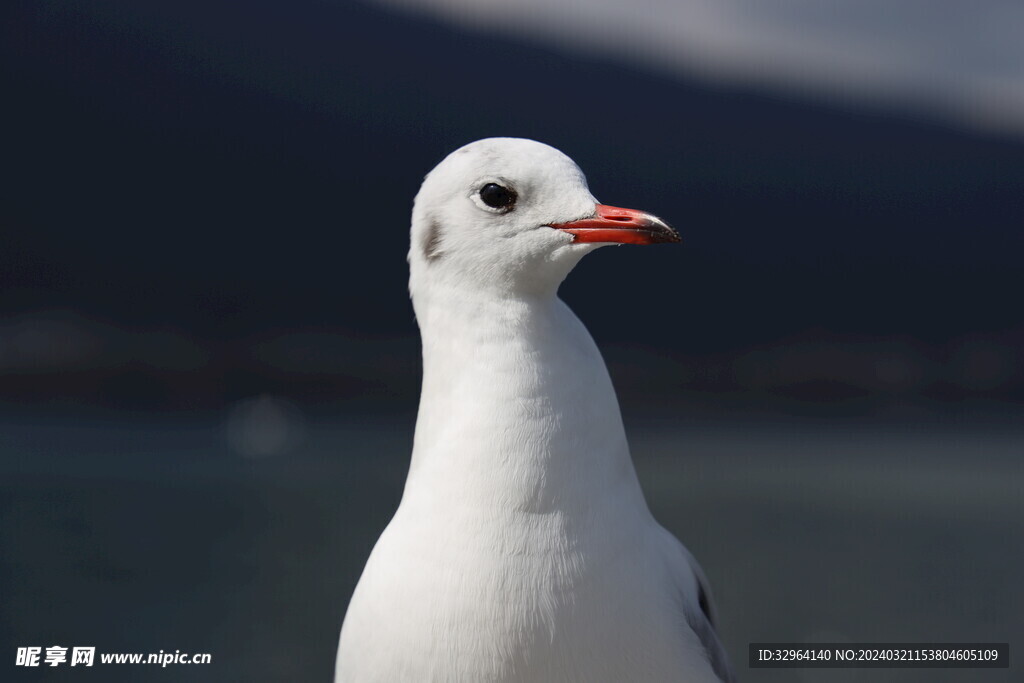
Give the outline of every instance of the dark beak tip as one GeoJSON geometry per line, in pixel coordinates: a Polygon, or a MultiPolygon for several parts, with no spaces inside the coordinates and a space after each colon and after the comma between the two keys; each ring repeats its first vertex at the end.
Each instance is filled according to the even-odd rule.
{"type": "Polygon", "coordinates": [[[656,237],[656,242],[661,243],[682,243],[682,238],[678,231],[659,219],[659,223],[652,226],[652,232],[656,237]]]}

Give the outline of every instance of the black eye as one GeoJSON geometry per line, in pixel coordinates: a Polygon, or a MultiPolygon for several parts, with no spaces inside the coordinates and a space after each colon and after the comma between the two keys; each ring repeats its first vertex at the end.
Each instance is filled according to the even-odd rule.
{"type": "Polygon", "coordinates": [[[509,208],[513,206],[517,198],[516,193],[510,189],[494,183],[488,183],[480,189],[479,194],[482,201],[487,205],[493,208],[509,208]]]}

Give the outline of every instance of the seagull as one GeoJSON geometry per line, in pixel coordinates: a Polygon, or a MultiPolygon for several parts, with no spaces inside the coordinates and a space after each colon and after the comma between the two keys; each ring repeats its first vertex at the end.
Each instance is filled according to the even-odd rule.
{"type": "Polygon", "coordinates": [[[411,298],[423,341],[423,380],[410,467],[400,506],[372,551],[346,612],[337,653],[335,683],[400,682],[642,682],[721,683],[735,680],[714,628],[714,613],[706,579],[688,550],[653,519],[638,483],[613,386],[598,348],[581,322],[556,294],[560,284],[583,255],[608,244],[678,243],[679,235],[662,220],[645,212],[598,204],[577,164],[555,148],[528,139],[492,138],[476,141],[451,153],[426,176],[413,206],[409,257],[411,298]]]}

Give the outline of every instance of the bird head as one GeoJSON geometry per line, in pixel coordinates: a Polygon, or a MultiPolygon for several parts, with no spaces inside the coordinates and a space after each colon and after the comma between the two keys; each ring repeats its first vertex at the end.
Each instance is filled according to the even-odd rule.
{"type": "Polygon", "coordinates": [[[581,257],[593,249],[610,244],[650,244],[680,241],[677,233],[659,218],[645,212],[599,204],[590,192],[583,172],[568,156],[550,146],[528,139],[490,138],[471,143],[450,154],[427,175],[414,203],[410,255],[413,292],[434,282],[482,290],[492,289],[510,293],[553,292],[581,257]]]}

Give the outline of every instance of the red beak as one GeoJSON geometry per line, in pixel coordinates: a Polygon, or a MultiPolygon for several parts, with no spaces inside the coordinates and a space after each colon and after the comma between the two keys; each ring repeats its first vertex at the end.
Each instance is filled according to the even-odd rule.
{"type": "Polygon", "coordinates": [[[567,223],[551,224],[550,227],[572,234],[576,243],[617,243],[647,245],[651,244],[680,242],[681,238],[677,232],[663,221],[655,216],[641,211],[598,204],[596,208],[595,216],[567,223]]]}

